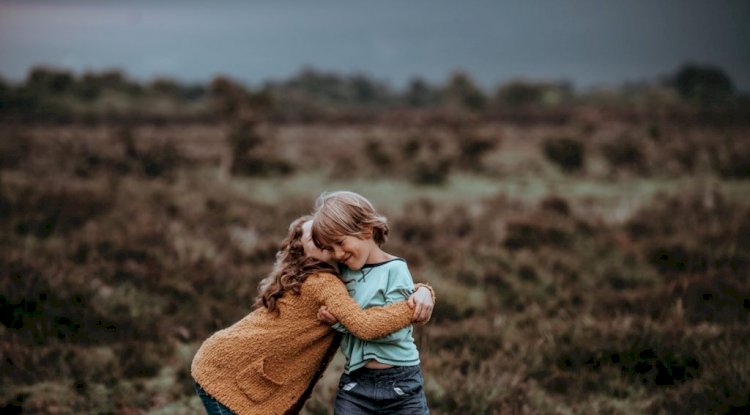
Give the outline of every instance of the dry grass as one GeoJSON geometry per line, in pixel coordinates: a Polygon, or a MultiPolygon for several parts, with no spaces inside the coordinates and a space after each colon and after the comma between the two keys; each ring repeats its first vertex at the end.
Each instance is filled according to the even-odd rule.
{"type": "MultiPolygon", "coordinates": [[[[277,244],[292,218],[308,211],[319,192],[345,188],[366,194],[390,219],[393,231],[385,250],[407,258],[416,280],[431,282],[438,292],[438,305],[430,325],[416,329],[431,410],[434,414],[729,413],[747,410],[750,366],[746,356],[750,310],[750,198],[750,186],[745,179],[747,128],[704,125],[689,129],[669,121],[625,123],[603,117],[541,125],[470,121],[419,124],[396,120],[374,124],[254,125],[261,144],[243,155],[251,165],[257,157],[290,163],[292,171],[227,168],[237,124],[152,125],[87,125],[0,127],[3,153],[0,166],[0,306],[3,316],[0,328],[0,408],[15,413],[193,413],[200,408],[187,371],[192,354],[204,338],[246,314],[260,278],[269,270],[277,244]],[[545,157],[543,143],[552,137],[571,137],[587,146],[580,169],[562,170],[545,157]]],[[[312,414],[328,413],[342,363],[340,355],[320,382],[305,412],[312,414]]]]}

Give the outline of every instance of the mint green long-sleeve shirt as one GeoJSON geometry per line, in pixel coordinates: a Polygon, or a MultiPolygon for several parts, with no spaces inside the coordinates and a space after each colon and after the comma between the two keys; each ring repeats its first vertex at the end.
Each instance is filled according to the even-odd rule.
{"type": "MultiPolygon", "coordinates": [[[[374,264],[367,264],[360,270],[354,271],[344,267],[342,271],[342,279],[345,283],[349,293],[356,302],[363,308],[367,308],[384,305],[400,301],[407,300],[414,290],[414,284],[406,263],[402,258],[397,258],[383,262],[374,264]]],[[[362,340],[349,333],[339,322],[332,328],[345,334],[341,344],[341,349],[347,360],[344,372],[349,373],[362,367],[371,359],[394,366],[412,366],[420,363],[419,354],[412,335],[413,329],[411,325],[388,335],[371,341],[362,340]]]]}

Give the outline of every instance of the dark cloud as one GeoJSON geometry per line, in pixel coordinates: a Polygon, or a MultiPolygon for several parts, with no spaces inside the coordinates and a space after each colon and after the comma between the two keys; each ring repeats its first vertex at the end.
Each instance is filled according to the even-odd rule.
{"type": "Polygon", "coordinates": [[[141,79],[164,74],[188,80],[205,80],[221,72],[252,83],[289,76],[304,66],[346,72],[361,71],[399,86],[415,75],[441,82],[454,70],[462,67],[487,87],[511,78],[568,79],[580,86],[652,79],[688,61],[723,66],[741,88],[750,88],[750,4],[743,0],[722,2],[674,0],[654,2],[628,1],[484,1],[454,2],[427,0],[367,2],[335,1],[298,2],[240,1],[214,3],[194,2],[0,2],[0,74],[11,79],[21,79],[32,65],[47,64],[81,70],[117,67],[141,79]]]}

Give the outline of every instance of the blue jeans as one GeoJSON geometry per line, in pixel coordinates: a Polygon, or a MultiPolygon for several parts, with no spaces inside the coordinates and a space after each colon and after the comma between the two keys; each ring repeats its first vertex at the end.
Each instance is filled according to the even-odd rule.
{"type": "Polygon", "coordinates": [[[198,383],[194,381],[195,389],[203,404],[205,408],[208,415],[235,415],[235,413],[228,408],[222,404],[217,400],[209,395],[198,383]]]}
{"type": "Polygon", "coordinates": [[[385,369],[373,369],[361,368],[349,374],[343,373],[340,379],[334,406],[334,415],[380,414],[430,415],[423,388],[424,383],[419,365],[413,366],[396,367],[385,369]]]}

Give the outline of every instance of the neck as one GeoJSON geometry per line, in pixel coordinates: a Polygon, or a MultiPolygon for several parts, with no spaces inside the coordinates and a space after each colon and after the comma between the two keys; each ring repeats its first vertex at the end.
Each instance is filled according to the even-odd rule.
{"type": "Polygon", "coordinates": [[[382,250],[379,246],[375,245],[375,248],[371,252],[367,259],[366,264],[373,264],[383,262],[389,260],[393,258],[393,256],[389,254],[382,250]]]}

